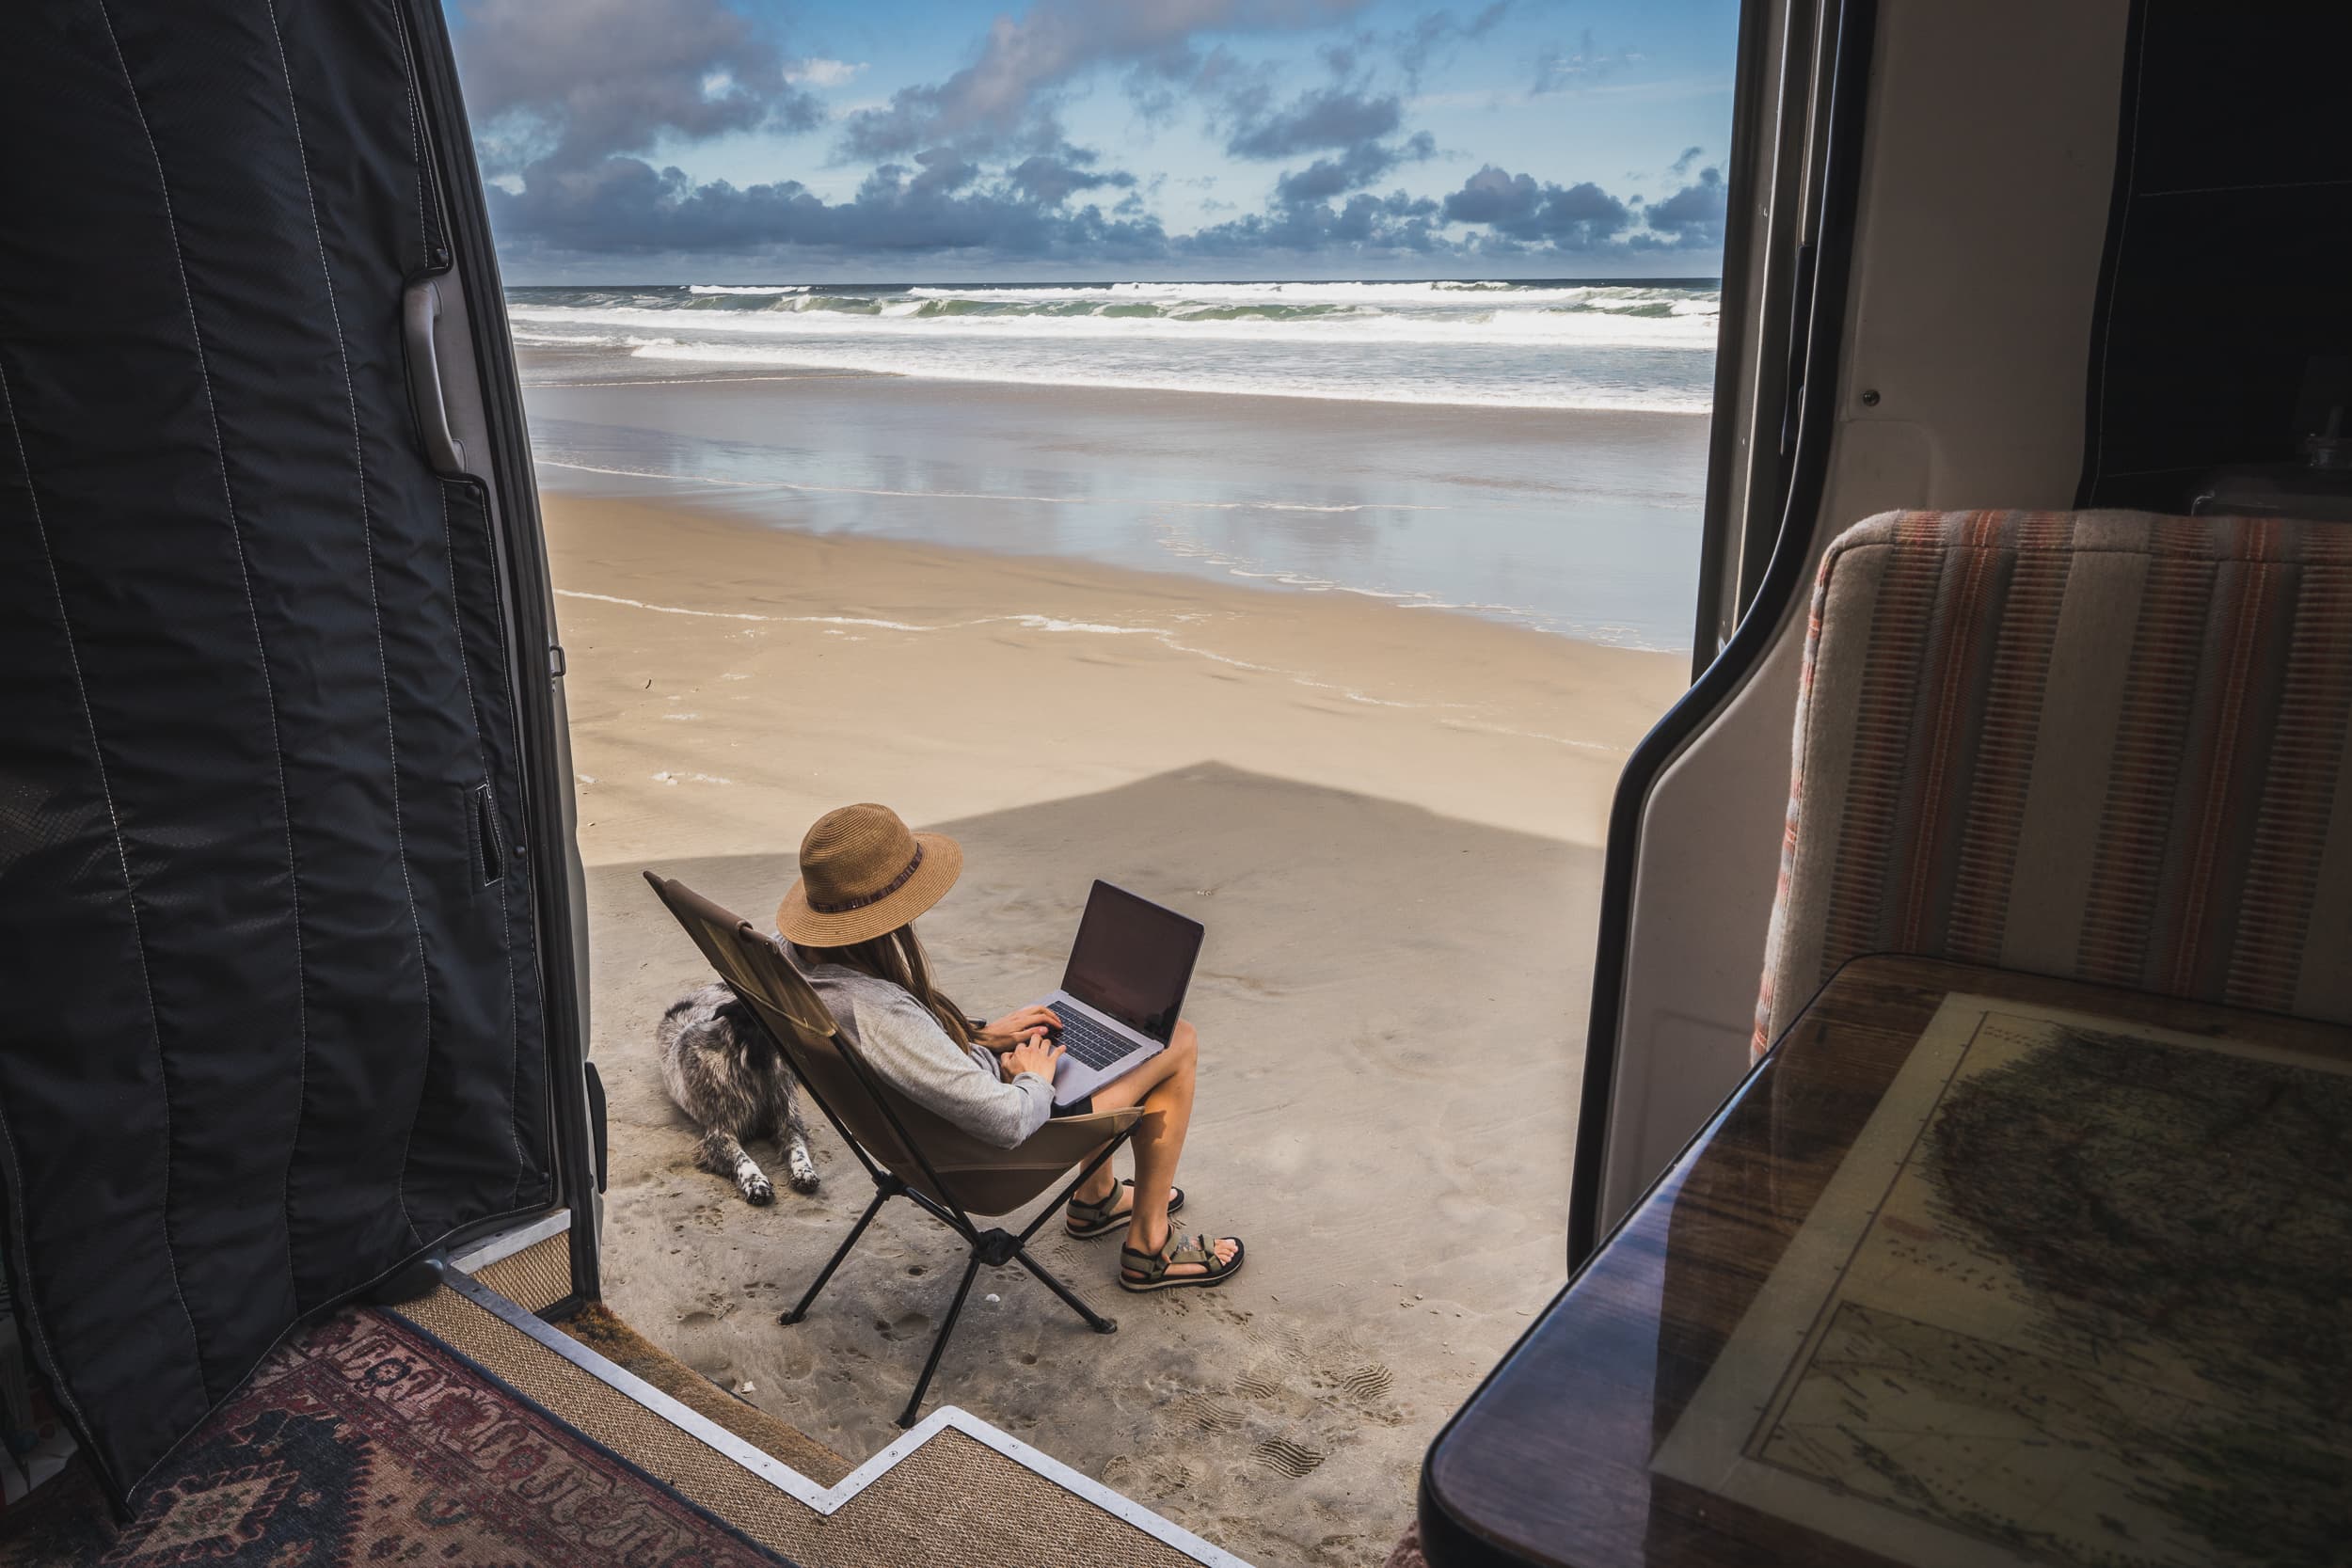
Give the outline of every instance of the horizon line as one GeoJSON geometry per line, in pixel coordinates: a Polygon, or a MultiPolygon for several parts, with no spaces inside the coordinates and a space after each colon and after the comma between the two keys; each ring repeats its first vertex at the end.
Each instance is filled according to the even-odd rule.
{"type": "Polygon", "coordinates": [[[1367,277],[1363,276],[1185,277],[1139,276],[1078,278],[941,278],[909,277],[885,281],[824,279],[721,278],[702,277],[691,282],[637,279],[536,283],[504,282],[506,288],[586,288],[638,289],[709,287],[746,288],[997,288],[1006,286],[1083,288],[1136,283],[1199,284],[1209,285],[1354,283],[1497,283],[1578,287],[1639,286],[1722,287],[1721,276],[1494,277],[1367,277]]]}

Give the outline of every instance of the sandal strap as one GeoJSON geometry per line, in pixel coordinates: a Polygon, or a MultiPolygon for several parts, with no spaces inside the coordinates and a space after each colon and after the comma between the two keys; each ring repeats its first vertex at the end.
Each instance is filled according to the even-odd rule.
{"type": "MultiPolygon", "coordinates": [[[[1122,1190],[1134,1188],[1132,1179],[1121,1179],[1104,1200],[1096,1201],[1073,1198],[1065,1205],[1065,1213],[1078,1217],[1084,1224],[1094,1224],[1126,1216],[1134,1212],[1132,1202],[1124,1209],[1117,1208],[1122,1190]]],[[[1170,1198],[1170,1212],[1183,1203],[1183,1188],[1171,1188],[1170,1198]]]]}
{"type": "Polygon", "coordinates": [[[1171,1267],[1183,1265],[1200,1265],[1206,1275],[1214,1276],[1232,1265],[1217,1259],[1211,1240],[1204,1234],[1196,1234],[1188,1239],[1180,1238],[1172,1229],[1167,1242],[1157,1252],[1148,1252],[1122,1245],[1120,1250],[1123,1258],[1141,1259],[1144,1267],[1125,1270],[1147,1281],[1155,1281],[1166,1276],[1171,1267]]]}
{"type": "Polygon", "coordinates": [[[1121,1179],[1104,1199],[1099,1201],[1072,1198],[1066,1206],[1066,1212],[1083,1216],[1090,1221],[1103,1221],[1132,1212],[1132,1203],[1126,1211],[1117,1208],[1122,1190],[1133,1187],[1132,1180],[1121,1179]]]}

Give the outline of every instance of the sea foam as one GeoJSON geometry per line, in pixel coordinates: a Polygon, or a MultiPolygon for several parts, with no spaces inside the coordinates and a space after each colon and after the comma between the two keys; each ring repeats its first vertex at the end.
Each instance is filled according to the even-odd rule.
{"type": "Polygon", "coordinates": [[[800,284],[696,284],[680,288],[510,290],[510,318],[519,342],[623,350],[655,362],[815,369],[969,381],[1422,404],[1697,412],[1708,407],[1719,299],[1714,289],[1678,284],[1457,282],[1205,283],[1144,281],[1089,285],[840,287],[800,284]]]}

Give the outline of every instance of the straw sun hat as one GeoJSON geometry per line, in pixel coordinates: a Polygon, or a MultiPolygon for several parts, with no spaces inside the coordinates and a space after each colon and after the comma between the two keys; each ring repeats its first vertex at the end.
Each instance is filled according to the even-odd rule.
{"type": "Polygon", "coordinates": [[[819,818],[803,838],[799,854],[800,877],[786,895],[777,911],[777,932],[787,941],[812,947],[844,946],[873,939],[907,924],[936,904],[957,880],[963,858],[958,843],[944,834],[913,832],[894,811],[875,803],[861,803],[839,808],[819,818]]]}

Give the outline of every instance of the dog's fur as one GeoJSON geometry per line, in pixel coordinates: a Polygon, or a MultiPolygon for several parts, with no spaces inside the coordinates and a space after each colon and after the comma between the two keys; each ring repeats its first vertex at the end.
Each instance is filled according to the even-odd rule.
{"type": "Polygon", "coordinates": [[[703,1130],[695,1163],[708,1172],[732,1179],[749,1204],[767,1205],[774,1199],[773,1184],[742,1145],[760,1138],[774,1138],[787,1159],[790,1186],[803,1193],[815,1192],[820,1180],[808,1146],[792,1070],[749,1007],[724,986],[713,982],[688,994],[668,1007],[657,1030],[662,1078],[675,1102],[703,1130]]]}

